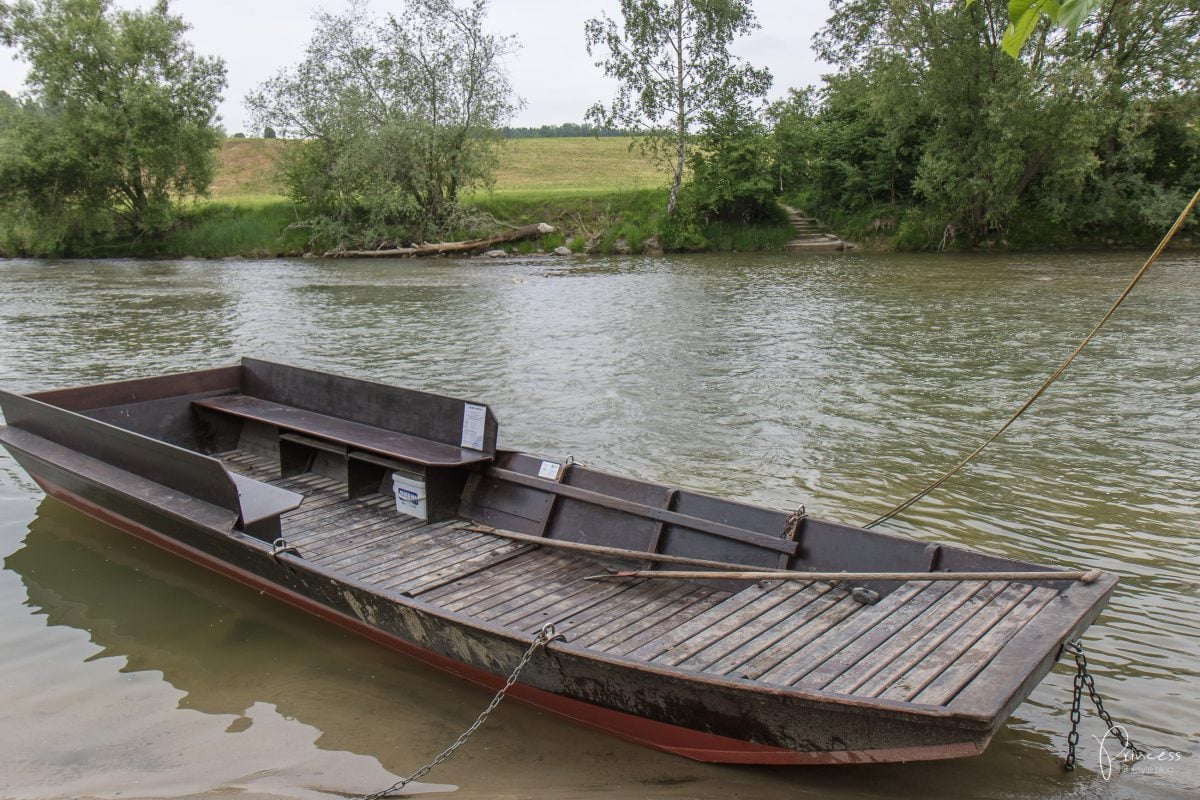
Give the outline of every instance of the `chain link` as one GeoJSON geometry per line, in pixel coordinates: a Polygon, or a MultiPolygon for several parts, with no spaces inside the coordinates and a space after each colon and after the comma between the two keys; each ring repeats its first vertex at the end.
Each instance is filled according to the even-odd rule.
{"type": "Polygon", "coordinates": [[[358,800],[379,800],[395,793],[410,783],[416,781],[450,758],[485,722],[515,684],[537,650],[559,637],[552,623],[547,623],[541,629],[533,641],[509,676],[505,684],[497,693],[472,724],[450,745],[431,761],[406,778],[383,790],[362,797],[358,800]]]}
{"type": "Polygon", "coordinates": [[[1081,641],[1076,640],[1065,644],[1063,649],[1073,654],[1076,665],[1076,672],[1073,683],[1072,709],[1070,713],[1071,729],[1068,735],[1068,753],[1064,762],[1064,771],[1073,771],[1077,760],[1077,748],[1079,737],[1078,729],[1081,719],[1081,705],[1083,689],[1086,688],[1098,715],[1104,722],[1112,734],[1116,736],[1126,752],[1131,753],[1138,757],[1145,756],[1146,752],[1135,746],[1127,736],[1122,726],[1115,724],[1104,706],[1103,701],[1095,687],[1094,679],[1089,670],[1081,641]]]}

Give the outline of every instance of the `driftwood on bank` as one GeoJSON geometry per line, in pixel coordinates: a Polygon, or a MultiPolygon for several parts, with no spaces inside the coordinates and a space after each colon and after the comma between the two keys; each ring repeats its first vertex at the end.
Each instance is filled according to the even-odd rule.
{"type": "Polygon", "coordinates": [[[553,233],[557,229],[545,223],[538,223],[522,226],[492,237],[456,242],[413,245],[409,247],[372,250],[334,250],[324,253],[325,257],[350,257],[354,258],[377,257],[416,257],[469,252],[490,247],[497,244],[553,233]]]}

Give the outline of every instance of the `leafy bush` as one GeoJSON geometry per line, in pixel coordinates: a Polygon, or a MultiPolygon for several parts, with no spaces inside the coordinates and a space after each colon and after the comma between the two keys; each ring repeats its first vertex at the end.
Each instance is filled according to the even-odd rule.
{"type": "Polygon", "coordinates": [[[685,202],[688,213],[706,222],[756,223],[778,218],[779,211],[775,196],[775,186],[771,168],[770,143],[763,125],[743,112],[735,111],[711,122],[700,138],[698,146],[690,160],[692,178],[685,190],[685,202]]]}

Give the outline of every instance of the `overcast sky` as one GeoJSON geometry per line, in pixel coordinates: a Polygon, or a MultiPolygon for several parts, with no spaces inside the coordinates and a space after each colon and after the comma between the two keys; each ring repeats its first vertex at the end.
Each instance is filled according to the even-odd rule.
{"type": "MultiPolygon", "coordinates": [[[[583,121],[584,112],[593,102],[610,100],[614,89],[586,53],[583,29],[586,20],[603,12],[617,16],[618,0],[491,0],[488,21],[491,32],[518,35],[521,50],[507,64],[516,92],[527,104],[513,124],[527,126],[583,121]]],[[[248,92],[281,68],[299,62],[312,32],[312,13],[320,7],[337,13],[345,7],[343,0],[172,0],[170,7],[192,25],[189,37],[198,53],[221,56],[227,65],[228,83],[220,110],[221,122],[229,133],[243,131],[247,120],[242,101],[248,92]]],[[[762,29],[736,44],[733,51],[756,66],[769,68],[775,78],[771,98],[783,96],[788,88],[817,84],[824,67],[815,60],[810,39],[829,14],[826,0],[754,0],[753,5],[762,29]]],[[[12,51],[0,48],[0,89],[16,95],[22,88],[25,66],[12,60],[12,51]]],[[[375,12],[395,11],[401,6],[396,0],[372,0],[375,12]]],[[[151,6],[151,0],[117,0],[118,6],[151,6]]]]}

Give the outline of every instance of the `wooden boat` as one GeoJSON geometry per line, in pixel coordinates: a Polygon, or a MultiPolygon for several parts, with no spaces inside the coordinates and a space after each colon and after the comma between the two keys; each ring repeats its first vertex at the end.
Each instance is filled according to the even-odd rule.
{"type": "Polygon", "coordinates": [[[22,395],[0,391],[5,421],[0,441],[48,494],[124,531],[444,670],[491,688],[500,686],[547,621],[563,637],[536,651],[511,694],[535,706],[649,746],[703,761],[766,764],[844,763],[935,759],[977,754],[1061,655],[1063,645],[1093,622],[1118,581],[1112,574],[1069,572],[731,501],[496,447],[498,423],[487,405],[246,358],[237,366],[22,395]],[[755,581],[734,579],[716,565],[777,573],[755,581]],[[638,577],[589,580],[628,567],[642,567],[638,577]]]}

